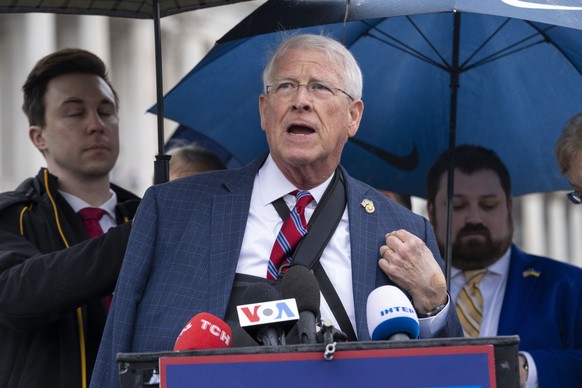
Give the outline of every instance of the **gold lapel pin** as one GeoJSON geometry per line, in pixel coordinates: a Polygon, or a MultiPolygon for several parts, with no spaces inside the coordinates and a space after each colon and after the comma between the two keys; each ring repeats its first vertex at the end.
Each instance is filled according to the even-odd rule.
{"type": "Polygon", "coordinates": [[[364,199],[361,203],[367,213],[372,213],[375,211],[375,207],[373,202],[372,201],[368,199],[364,199]]]}
{"type": "Polygon", "coordinates": [[[530,277],[528,276],[540,277],[541,273],[542,272],[531,268],[524,270],[522,274],[523,278],[530,277]]]}

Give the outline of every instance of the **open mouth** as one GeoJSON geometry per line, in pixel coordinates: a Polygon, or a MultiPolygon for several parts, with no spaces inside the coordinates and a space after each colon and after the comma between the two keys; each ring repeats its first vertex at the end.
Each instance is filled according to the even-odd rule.
{"type": "Polygon", "coordinates": [[[312,128],[305,126],[297,125],[293,125],[288,128],[287,132],[294,135],[299,135],[301,136],[311,134],[315,132],[312,128]]]}

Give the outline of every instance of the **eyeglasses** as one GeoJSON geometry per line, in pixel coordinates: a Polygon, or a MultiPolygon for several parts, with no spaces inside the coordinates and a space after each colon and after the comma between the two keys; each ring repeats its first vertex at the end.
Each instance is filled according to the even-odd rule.
{"type": "Polygon", "coordinates": [[[312,82],[305,84],[301,84],[291,81],[283,81],[270,84],[266,86],[266,94],[274,94],[279,97],[288,98],[295,94],[300,86],[305,86],[308,94],[315,98],[322,100],[328,99],[340,92],[344,94],[352,101],[354,101],[353,97],[343,90],[339,88],[332,87],[320,82],[312,82]]]}
{"type": "Polygon", "coordinates": [[[582,191],[574,191],[567,194],[567,198],[573,203],[577,205],[582,203],[582,191]]]}

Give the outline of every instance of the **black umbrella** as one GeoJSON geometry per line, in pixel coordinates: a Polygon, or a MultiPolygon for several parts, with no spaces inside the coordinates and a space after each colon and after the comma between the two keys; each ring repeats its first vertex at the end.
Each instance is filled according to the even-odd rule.
{"type": "Polygon", "coordinates": [[[162,183],[168,181],[168,164],[170,157],[164,153],[164,122],[162,59],[160,18],[183,12],[205,8],[236,3],[250,0],[103,0],[81,1],[57,0],[44,0],[32,2],[25,0],[0,0],[0,13],[47,13],[106,16],[143,19],[152,19],[154,24],[156,83],[157,104],[160,114],[157,119],[158,141],[158,152],[154,166],[154,183],[162,183]]]}

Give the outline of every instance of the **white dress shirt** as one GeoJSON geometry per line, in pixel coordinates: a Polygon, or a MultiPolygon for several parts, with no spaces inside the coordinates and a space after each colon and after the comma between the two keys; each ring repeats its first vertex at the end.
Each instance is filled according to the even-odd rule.
{"type": "MultiPolygon", "coordinates": [[[[111,227],[116,226],[115,208],[117,203],[116,193],[110,189],[111,197],[104,203],[98,207],[105,211],[105,213],[99,221],[99,223],[103,231],[103,232],[107,232],[111,227]]],[[[78,197],[68,193],[59,190],[59,192],[63,197],[69,204],[77,214],[81,209],[88,207],[94,207],[78,197]]]]}
{"type": "MultiPolygon", "coordinates": [[[[483,317],[480,329],[479,337],[490,337],[497,336],[500,315],[507,283],[511,252],[511,246],[502,256],[502,257],[486,269],[488,270],[478,285],[483,297],[483,317]]],[[[462,270],[455,267],[451,267],[451,296],[455,302],[460,291],[466,282],[462,270]]],[[[527,358],[529,369],[529,374],[526,387],[531,388],[535,387],[537,383],[537,371],[535,363],[533,359],[528,352],[519,352],[527,358]]]]}
{"type": "MultiPolygon", "coordinates": [[[[291,209],[295,206],[296,198],[289,193],[297,188],[285,178],[269,155],[255,178],[247,223],[243,239],[241,251],[236,272],[266,278],[267,268],[272,248],[283,221],[271,203],[282,196],[287,204],[291,209]]],[[[322,255],[320,261],[344,307],[356,333],[357,332],[353,294],[351,263],[351,250],[347,206],[337,227],[322,255]]],[[[430,318],[421,320],[421,336],[429,336],[444,325],[448,307],[438,315],[441,319],[430,318]]],[[[309,191],[315,199],[305,208],[305,217],[308,222],[331,180],[331,175],[325,182],[309,191]]],[[[331,320],[335,327],[339,326],[322,294],[320,310],[321,318],[331,320]]]]}

